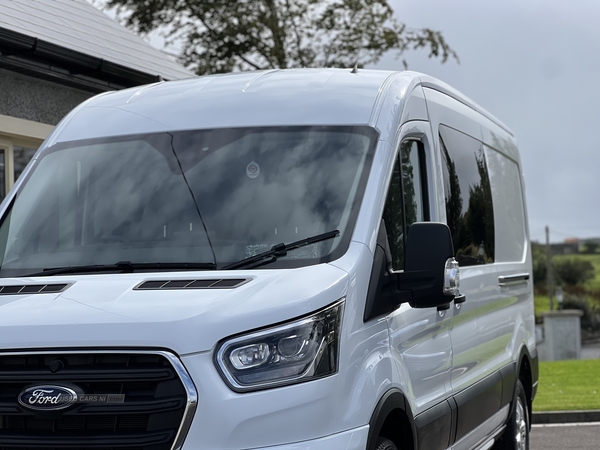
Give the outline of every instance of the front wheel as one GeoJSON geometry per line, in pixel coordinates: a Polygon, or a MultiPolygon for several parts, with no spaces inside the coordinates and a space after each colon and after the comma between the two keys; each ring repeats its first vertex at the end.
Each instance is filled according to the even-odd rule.
{"type": "Polygon", "coordinates": [[[524,388],[520,380],[518,380],[516,385],[515,398],[513,405],[513,410],[506,428],[501,438],[494,447],[494,450],[529,450],[529,423],[528,404],[524,388]]]}
{"type": "Polygon", "coordinates": [[[394,443],[390,440],[389,439],[380,437],[377,441],[377,446],[376,444],[375,450],[397,450],[397,448],[394,443]]]}

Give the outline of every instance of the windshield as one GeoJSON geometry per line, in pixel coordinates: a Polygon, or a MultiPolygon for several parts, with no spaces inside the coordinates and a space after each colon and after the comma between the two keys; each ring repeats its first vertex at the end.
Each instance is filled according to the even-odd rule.
{"type": "Polygon", "coordinates": [[[366,182],[377,138],[376,130],[368,127],[289,127],[277,128],[217,129],[151,134],[57,144],[41,152],[3,219],[0,229],[0,276],[16,276],[59,267],[114,264],[123,261],[135,263],[216,263],[217,268],[252,256],[278,243],[287,243],[334,230],[340,230],[339,236],[295,249],[266,267],[294,267],[328,261],[339,257],[347,249],[366,182]]]}

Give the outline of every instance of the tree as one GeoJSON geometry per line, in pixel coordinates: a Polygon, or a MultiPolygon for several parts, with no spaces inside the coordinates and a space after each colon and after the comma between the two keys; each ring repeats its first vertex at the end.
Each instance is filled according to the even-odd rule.
{"type": "Polygon", "coordinates": [[[571,258],[567,259],[555,259],[552,264],[553,271],[558,281],[571,286],[581,285],[595,278],[595,269],[591,262],[586,260],[575,258],[571,258]]]}
{"type": "Polygon", "coordinates": [[[585,242],[585,253],[590,254],[595,254],[600,246],[600,243],[597,242],[592,240],[589,240],[585,242]]]}
{"type": "Polygon", "coordinates": [[[386,0],[107,0],[107,8],[115,8],[126,25],[143,34],[156,30],[164,30],[169,42],[177,41],[182,44],[181,62],[198,74],[220,73],[235,70],[313,67],[350,67],[376,63],[384,53],[393,50],[399,58],[406,50],[425,49],[429,51],[429,57],[438,57],[444,63],[450,58],[458,59],[456,53],[446,42],[441,33],[427,28],[419,29],[410,28],[393,18],[393,10],[386,0]]]}
{"type": "Polygon", "coordinates": [[[546,288],[546,251],[545,246],[535,242],[531,242],[532,255],[533,277],[534,285],[538,288],[542,287],[546,288]]]}

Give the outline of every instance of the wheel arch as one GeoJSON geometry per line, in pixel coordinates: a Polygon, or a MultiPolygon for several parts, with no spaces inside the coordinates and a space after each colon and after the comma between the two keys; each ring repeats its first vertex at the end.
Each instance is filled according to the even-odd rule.
{"type": "Polygon", "coordinates": [[[369,431],[367,445],[367,450],[374,450],[378,437],[382,436],[392,440],[399,450],[407,450],[416,448],[415,443],[416,429],[412,413],[404,395],[399,389],[389,389],[382,397],[377,404],[374,410],[369,423],[369,431]]]}
{"type": "Polygon", "coordinates": [[[528,415],[530,427],[532,422],[532,404],[536,394],[539,369],[538,368],[538,362],[537,349],[532,352],[525,346],[523,346],[520,351],[519,358],[517,364],[517,370],[516,375],[521,382],[525,390],[528,404],[528,415]]]}

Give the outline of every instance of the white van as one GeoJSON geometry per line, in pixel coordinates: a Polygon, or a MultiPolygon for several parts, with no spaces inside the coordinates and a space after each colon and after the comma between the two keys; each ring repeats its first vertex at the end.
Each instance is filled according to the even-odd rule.
{"type": "Polygon", "coordinates": [[[0,243],[0,447],[28,449],[195,450],[288,450],[527,449],[532,404],[538,377],[528,228],[519,155],[512,133],[494,117],[444,83],[419,73],[331,69],[305,69],[231,74],[156,84],[97,96],[72,111],[47,139],[1,206],[0,243]]]}

